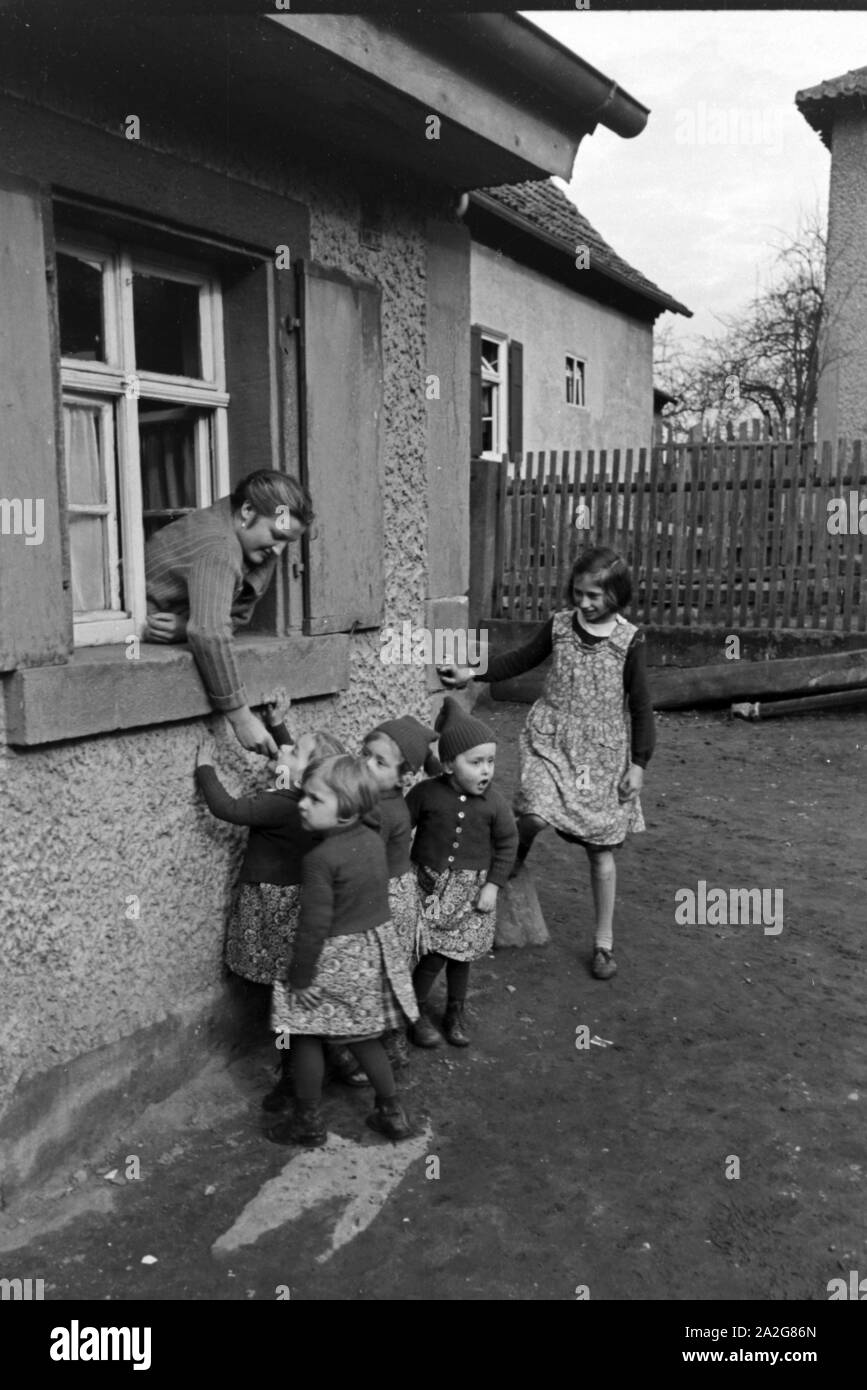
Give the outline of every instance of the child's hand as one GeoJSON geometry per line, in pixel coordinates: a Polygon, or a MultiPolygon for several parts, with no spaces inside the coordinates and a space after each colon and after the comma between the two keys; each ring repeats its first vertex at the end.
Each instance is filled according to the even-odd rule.
{"type": "Polygon", "coordinates": [[[197,745],[196,758],[196,767],[209,766],[214,766],[214,747],[213,740],[209,739],[204,739],[197,745]]]}
{"type": "Polygon", "coordinates": [[[302,1008],[310,1009],[320,1002],[321,998],[321,992],[319,988],[311,986],[304,989],[296,989],[292,990],[293,997],[302,1008]]]}
{"type": "Polygon", "coordinates": [[[274,701],[266,703],[264,707],[265,721],[269,726],[273,727],[286,722],[288,718],[291,705],[291,701],[284,689],[279,689],[274,701]]]}
{"type": "Polygon", "coordinates": [[[621,804],[636,800],[642,788],[644,773],[643,769],[632,763],[618,785],[618,796],[621,804]]]}
{"type": "Polygon", "coordinates": [[[447,688],[463,689],[473,677],[475,673],[475,668],[469,667],[463,667],[453,664],[445,664],[436,668],[441,683],[447,688]]]}
{"type": "Polygon", "coordinates": [[[477,910],[481,912],[492,912],[496,909],[498,893],[498,885],[487,883],[481,889],[477,902],[477,910]]]}

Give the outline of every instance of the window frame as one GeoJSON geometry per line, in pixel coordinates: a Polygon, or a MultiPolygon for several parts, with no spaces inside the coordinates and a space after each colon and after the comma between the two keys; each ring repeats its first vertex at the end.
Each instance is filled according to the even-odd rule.
{"type": "Polygon", "coordinates": [[[484,430],[484,388],[486,384],[495,387],[496,410],[492,414],[492,446],[489,450],[482,449],[479,457],[500,460],[509,450],[509,339],[507,335],[486,329],[480,329],[480,346],[481,426],[484,430]],[[498,351],[498,371],[493,375],[485,365],[485,342],[496,344],[498,351]]]}
{"type": "Polygon", "coordinates": [[[587,410],[587,360],[576,353],[565,352],[566,364],[567,386],[566,404],[568,407],[587,410]],[[581,400],[568,400],[569,380],[571,376],[573,394],[577,394],[576,386],[580,380],[581,400]],[[580,366],[580,376],[575,372],[580,366]]]}
{"type": "MultiPolygon", "coordinates": [[[[209,410],[211,419],[199,418],[196,427],[196,507],[179,509],[179,514],[205,506],[231,490],[224,332],[221,280],[216,270],[184,256],[153,250],[133,238],[119,242],[94,233],[63,230],[62,213],[55,237],[55,252],[102,264],[104,361],[94,362],[60,355],[61,408],[69,402],[109,407],[113,414],[115,446],[111,465],[118,481],[105,477],[107,499],[114,493],[109,529],[110,596],[123,595],[124,608],[72,613],[75,648],[116,644],[143,632],[146,616],[144,513],[139,433],[138,399],[209,410]],[[136,368],[135,360],[133,275],[138,272],[198,286],[200,379],[136,368]]],[[[76,509],[67,503],[67,517],[76,509]]]]}

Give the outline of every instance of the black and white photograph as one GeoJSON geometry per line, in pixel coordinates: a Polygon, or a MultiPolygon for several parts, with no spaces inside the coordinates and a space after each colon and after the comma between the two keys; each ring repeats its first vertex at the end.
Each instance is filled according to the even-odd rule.
{"type": "MultiPolygon", "coordinates": [[[[826,1303],[867,1301],[867,1020],[864,967],[867,759],[867,16],[861,9],[663,9],[577,1],[518,11],[479,2],[307,4],[278,0],[0,0],[0,1303],[46,1307],[3,1310],[25,1365],[62,1378],[102,1361],[168,1381],[180,1369],[166,1339],[204,1303],[572,1302],[568,1339],[597,1370],[731,1363],[830,1367],[854,1328],[826,1303]]],[[[221,1335],[251,1372],[278,1373],[300,1334],[289,1307],[255,1321],[232,1306],[221,1335]]],[[[222,1366],[220,1325],[206,1354],[222,1366]]]]}

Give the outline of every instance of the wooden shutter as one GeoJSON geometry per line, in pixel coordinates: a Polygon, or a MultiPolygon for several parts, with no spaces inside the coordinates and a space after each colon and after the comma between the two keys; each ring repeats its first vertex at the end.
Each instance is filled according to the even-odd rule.
{"type": "Polygon", "coordinates": [[[4,501],[0,516],[0,670],[62,662],[72,650],[72,615],[62,537],[66,521],[62,505],[60,467],[59,378],[53,295],[47,276],[42,190],[37,185],[0,171],[0,496],[4,501]],[[36,525],[41,511],[41,541],[36,525]],[[30,529],[30,544],[22,529],[30,529]]]}
{"type": "Polygon", "coordinates": [[[523,453],[523,345],[512,339],[508,346],[508,452],[511,459],[523,453]]]}
{"type": "Polygon", "coordinates": [[[480,457],[482,450],[482,424],[481,361],[482,351],[481,347],[482,333],[480,327],[472,326],[471,330],[470,345],[470,399],[471,421],[471,456],[480,457]]]}
{"type": "Polygon", "coordinates": [[[302,473],[312,496],[316,514],[312,538],[306,542],[306,633],[315,634],[379,627],[384,617],[384,553],[382,415],[383,381],[381,330],[381,291],[377,285],[306,261],[298,266],[301,327],[302,473]]]}

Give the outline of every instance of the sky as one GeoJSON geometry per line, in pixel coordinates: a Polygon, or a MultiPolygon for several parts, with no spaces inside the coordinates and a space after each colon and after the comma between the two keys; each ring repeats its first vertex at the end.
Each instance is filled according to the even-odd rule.
{"type": "Polygon", "coordinates": [[[533,12],[525,15],[618,84],[652,112],[643,133],[625,140],[600,126],[581,142],[568,191],[583,213],[620,255],[693,312],[693,319],[666,314],[657,321],[657,329],[669,323],[678,338],[722,333],[718,315],[738,312],[767,280],[778,244],[796,232],[805,212],[827,214],[830,154],[794,105],[795,92],[867,63],[867,13],[835,11],[640,12],[602,13],[592,9],[573,13],[533,12]]]}

